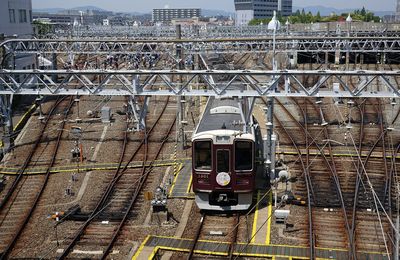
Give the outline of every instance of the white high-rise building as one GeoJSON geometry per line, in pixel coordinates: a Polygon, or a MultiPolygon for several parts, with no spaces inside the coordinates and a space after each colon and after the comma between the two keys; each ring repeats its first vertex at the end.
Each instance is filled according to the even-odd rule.
{"type": "Polygon", "coordinates": [[[397,14],[400,15],[400,0],[397,0],[397,14]]]}
{"type": "Polygon", "coordinates": [[[0,34],[4,34],[5,36],[9,36],[16,35],[20,38],[25,37],[29,37],[33,34],[32,23],[32,0],[0,0],[0,34]]]}
{"type": "Polygon", "coordinates": [[[400,0],[397,0],[396,16],[396,20],[399,21],[400,21],[400,0]]]}

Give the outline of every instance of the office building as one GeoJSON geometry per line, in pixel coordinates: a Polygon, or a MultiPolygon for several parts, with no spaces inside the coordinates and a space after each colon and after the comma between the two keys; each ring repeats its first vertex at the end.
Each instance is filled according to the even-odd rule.
{"type": "Polygon", "coordinates": [[[269,18],[273,16],[273,11],[277,11],[283,16],[290,16],[292,13],[292,0],[234,0],[236,13],[235,16],[235,25],[240,26],[246,25],[253,19],[258,19],[269,18]]]}
{"type": "Polygon", "coordinates": [[[156,22],[169,23],[174,19],[180,19],[197,18],[201,16],[201,10],[199,9],[175,9],[165,8],[163,9],[153,9],[152,18],[153,22],[158,23],[156,22]]]}
{"type": "Polygon", "coordinates": [[[0,0],[0,34],[7,36],[17,35],[19,37],[28,37],[32,35],[33,31],[31,21],[32,23],[32,4],[31,0],[0,0]]]}

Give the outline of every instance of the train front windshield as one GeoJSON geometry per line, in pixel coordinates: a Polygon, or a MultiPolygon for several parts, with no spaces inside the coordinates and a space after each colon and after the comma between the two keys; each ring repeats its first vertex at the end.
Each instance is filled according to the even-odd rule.
{"type": "Polygon", "coordinates": [[[235,170],[238,171],[249,171],[253,169],[253,144],[252,142],[244,141],[238,141],[236,142],[235,143],[235,170]]]}
{"type": "Polygon", "coordinates": [[[195,169],[198,170],[211,170],[212,165],[211,156],[211,141],[198,141],[196,142],[195,143],[194,149],[195,169]]]}
{"type": "Polygon", "coordinates": [[[218,150],[217,153],[217,171],[218,173],[223,172],[229,172],[229,167],[230,163],[229,156],[230,158],[229,150],[218,150]]]}

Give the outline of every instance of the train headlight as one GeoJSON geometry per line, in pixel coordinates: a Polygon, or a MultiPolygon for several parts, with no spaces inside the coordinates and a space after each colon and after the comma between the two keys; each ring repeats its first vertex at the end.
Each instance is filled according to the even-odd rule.
{"type": "Polygon", "coordinates": [[[219,185],[223,187],[227,186],[231,182],[231,178],[229,174],[225,172],[223,172],[219,173],[216,177],[216,180],[218,184],[219,185]]]}

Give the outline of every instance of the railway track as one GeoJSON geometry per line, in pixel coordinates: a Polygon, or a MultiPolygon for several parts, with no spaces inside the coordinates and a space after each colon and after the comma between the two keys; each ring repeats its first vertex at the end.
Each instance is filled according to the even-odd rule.
{"type": "MultiPolygon", "coordinates": [[[[230,248],[228,258],[233,260],[233,252],[236,241],[237,243],[240,218],[240,213],[225,214],[221,214],[213,215],[210,213],[202,213],[197,229],[195,233],[194,239],[187,258],[188,260],[193,259],[198,241],[201,240],[206,240],[226,243],[226,242],[230,243],[230,248]]],[[[214,247],[211,251],[216,251],[219,244],[218,243],[215,249],[214,247]]]]}
{"type": "MultiPolygon", "coordinates": [[[[384,127],[382,106],[381,108],[380,100],[377,100],[377,105],[373,103],[376,115],[376,123],[378,126],[378,132],[372,140],[376,140],[370,148],[367,148],[368,154],[364,161],[358,160],[356,185],[355,189],[352,219],[353,241],[357,242],[355,245],[358,250],[374,250],[380,252],[389,252],[391,251],[387,243],[388,239],[386,236],[390,224],[384,219],[382,220],[380,214],[382,209],[378,209],[377,200],[381,201],[385,207],[387,192],[392,190],[386,186],[391,182],[388,170],[386,151],[386,143],[385,139],[386,131],[384,127]],[[380,148],[383,156],[383,161],[378,161],[370,158],[372,153],[380,148]],[[379,225],[377,227],[377,217],[379,221],[379,225]]],[[[371,136],[365,135],[365,125],[362,119],[360,134],[360,143],[357,152],[359,156],[364,148],[361,144],[364,137],[371,138],[371,136]]]]}
{"type": "Polygon", "coordinates": [[[40,135],[37,139],[33,148],[26,159],[16,178],[3,199],[0,206],[0,220],[1,218],[0,230],[2,235],[0,239],[0,250],[1,254],[0,259],[4,259],[8,258],[39,202],[50,176],[50,169],[55,163],[63,132],[66,121],[73,104],[73,97],[67,99],[59,98],[49,113],[45,121],[40,135]],[[47,170],[45,174],[40,176],[24,176],[24,171],[29,167],[35,165],[37,161],[41,158],[43,154],[47,154],[50,159],[47,163],[47,170]],[[61,124],[59,129],[52,134],[45,132],[51,120],[60,120],[55,114],[58,108],[63,102],[67,110],[61,117],[61,124]],[[55,139],[54,143],[52,139],[55,139]]]}
{"type": "MultiPolygon", "coordinates": [[[[353,186],[356,181],[357,169],[344,168],[352,165],[332,157],[337,146],[332,147],[331,142],[326,143],[323,148],[328,149],[326,157],[317,143],[320,139],[331,140],[336,138],[329,135],[332,130],[324,129],[321,135],[321,128],[313,121],[323,122],[328,116],[322,109],[320,113],[317,106],[310,101],[305,102],[294,101],[299,111],[308,110],[302,114],[311,115],[311,120],[304,120],[304,128],[299,123],[296,132],[309,137],[311,141],[302,139],[293,134],[289,141],[320,151],[321,155],[312,159],[315,166],[311,167],[313,188],[317,198],[327,197],[327,201],[311,201],[315,204],[312,211],[313,217],[313,226],[316,236],[316,246],[332,248],[349,248],[349,258],[356,259],[356,251],[371,251],[386,252],[382,245],[386,244],[383,240],[384,235],[379,235],[373,227],[377,221],[376,213],[370,210],[371,204],[363,191],[363,198],[359,199],[362,203],[356,207],[357,212],[353,222],[351,210],[352,200],[351,195],[358,197],[353,186]],[[333,205],[333,211],[320,208],[328,205],[333,205]],[[355,222],[362,224],[356,227],[351,224],[355,222]],[[315,190],[316,186],[321,191],[315,190]],[[363,202],[367,204],[362,206],[363,202]]],[[[379,136],[383,136],[384,125],[381,119],[379,123],[380,131],[377,142],[368,148],[368,155],[363,165],[372,172],[370,181],[376,184],[376,188],[379,192],[378,196],[382,201],[388,201],[392,180],[386,176],[392,176],[395,166],[391,163],[391,172],[388,172],[388,161],[384,160],[379,162],[370,158],[371,154],[377,150],[382,154],[383,158],[387,158],[385,143],[379,136]]],[[[357,151],[361,156],[362,141],[365,136],[363,129],[364,124],[361,118],[360,127],[359,147],[357,151]]],[[[374,114],[383,119],[383,111],[377,109],[383,106],[378,104],[376,111],[368,113],[370,120],[374,114]]],[[[308,194],[306,184],[296,184],[298,191],[302,192],[304,197],[308,194]]],[[[385,230],[382,234],[389,232],[388,225],[381,217],[380,227],[385,230]]],[[[354,116],[350,115],[348,120],[357,129],[357,120],[354,116]]],[[[375,135],[375,137],[369,136],[369,139],[377,140],[375,129],[368,135],[375,135]]],[[[280,109],[285,110],[287,114],[291,112],[280,102],[280,109]]],[[[299,155],[299,157],[308,157],[308,152],[306,147],[306,155],[299,155]]],[[[297,121],[296,117],[292,115],[291,120],[297,121]]],[[[361,106],[365,108],[365,102],[361,102],[361,106]]],[[[360,116],[364,115],[365,111],[360,111],[360,116]]],[[[303,174],[304,170],[300,170],[297,174],[303,174]]],[[[332,121],[331,117],[328,122],[332,121]]],[[[293,129],[289,130],[294,133],[293,129]]],[[[386,205],[391,205],[387,202],[386,205]]]]}
{"type": "Polygon", "coordinates": [[[112,248],[127,220],[134,215],[136,205],[140,196],[143,195],[142,190],[148,178],[152,168],[151,164],[157,159],[175,124],[175,119],[171,121],[169,127],[164,130],[164,138],[155,150],[150,151],[150,137],[155,133],[163,133],[163,130],[158,129],[159,122],[166,109],[169,102],[168,98],[163,108],[153,125],[147,132],[137,148],[132,154],[126,153],[129,141],[126,133],[120,159],[121,170],[117,170],[109,182],[109,185],[87,220],[73,237],[59,258],[64,259],[69,255],[72,249],[81,250],[91,250],[95,249],[102,252],[100,259],[105,259],[112,248]],[[139,170],[128,169],[127,165],[135,159],[143,160],[143,167],[139,170]],[[110,224],[105,227],[101,222],[105,219],[110,220],[110,224]],[[145,166],[147,163],[151,163],[149,167],[145,166]],[[128,159],[126,164],[122,163],[128,159]]]}

